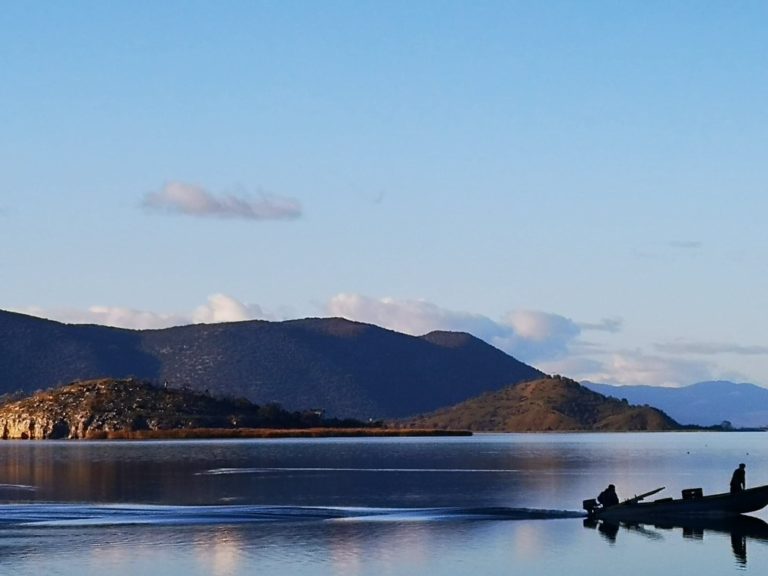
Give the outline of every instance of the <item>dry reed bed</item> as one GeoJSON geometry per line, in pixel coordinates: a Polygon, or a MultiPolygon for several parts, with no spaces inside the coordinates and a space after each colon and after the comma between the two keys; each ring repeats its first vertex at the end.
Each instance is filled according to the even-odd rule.
{"type": "Polygon", "coordinates": [[[142,430],[92,431],[85,438],[91,440],[149,440],[182,439],[226,439],[249,438],[261,439],[280,438],[316,438],[339,437],[409,437],[432,436],[472,436],[471,431],[461,430],[414,429],[340,428],[278,429],[248,428],[227,429],[221,428],[193,428],[191,429],[142,430]]]}

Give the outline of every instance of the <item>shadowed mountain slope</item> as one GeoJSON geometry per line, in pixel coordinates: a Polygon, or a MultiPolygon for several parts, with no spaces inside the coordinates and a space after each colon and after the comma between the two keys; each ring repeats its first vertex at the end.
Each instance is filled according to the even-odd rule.
{"type": "Polygon", "coordinates": [[[191,325],[158,330],[128,330],[89,325],[69,325],[0,310],[0,392],[35,391],[77,380],[132,377],[233,397],[242,396],[258,404],[277,402],[288,410],[323,409],[331,416],[366,418],[396,418],[434,410],[513,383],[540,377],[542,373],[468,334],[440,332],[414,337],[374,326],[336,318],[295,320],[282,322],[252,321],[232,323],[191,325]]]}

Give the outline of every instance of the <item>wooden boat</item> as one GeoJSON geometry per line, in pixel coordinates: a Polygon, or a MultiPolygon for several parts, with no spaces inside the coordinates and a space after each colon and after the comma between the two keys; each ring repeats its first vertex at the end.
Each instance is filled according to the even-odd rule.
{"type": "Polygon", "coordinates": [[[664,488],[661,488],[635,497],[610,507],[602,507],[594,500],[585,500],[583,504],[590,518],[619,522],[651,522],[684,518],[725,518],[757,511],[768,505],[768,484],[734,493],[726,493],[704,496],[701,489],[689,489],[683,491],[683,497],[679,499],[665,498],[647,502],[642,501],[648,496],[653,495],[664,488]]]}

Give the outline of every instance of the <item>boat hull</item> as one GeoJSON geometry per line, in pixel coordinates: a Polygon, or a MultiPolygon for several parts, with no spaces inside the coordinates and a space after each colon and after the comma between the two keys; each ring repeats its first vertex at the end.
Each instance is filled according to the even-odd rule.
{"type": "Polygon", "coordinates": [[[680,518],[725,518],[753,512],[761,509],[768,505],[768,486],[761,486],[742,491],[736,494],[725,493],[695,498],[675,499],[665,499],[648,502],[628,502],[605,508],[597,509],[592,512],[591,517],[611,521],[638,522],[645,521],[668,520],[680,518]]]}

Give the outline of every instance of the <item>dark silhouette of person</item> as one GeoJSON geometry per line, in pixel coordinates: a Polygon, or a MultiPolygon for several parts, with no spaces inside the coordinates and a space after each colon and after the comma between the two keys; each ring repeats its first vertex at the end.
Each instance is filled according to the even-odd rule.
{"type": "Polygon", "coordinates": [[[732,550],[737,562],[741,567],[746,566],[747,560],[746,539],[747,541],[746,535],[737,531],[731,531],[731,540],[732,550]]]}
{"type": "Polygon", "coordinates": [[[598,502],[604,507],[613,506],[619,504],[619,499],[616,492],[614,484],[610,484],[607,488],[600,493],[597,498],[598,502]]]}
{"type": "Polygon", "coordinates": [[[733,473],[730,483],[730,491],[732,494],[740,492],[744,490],[746,482],[745,477],[745,464],[741,463],[737,469],[733,473]]]}
{"type": "Polygon", "coordinates": [[[604,537],[611,543],[615,542],[619,529],[619,525],[613,523],[602,521],[598,527],[599,533],[604,537]]]}

